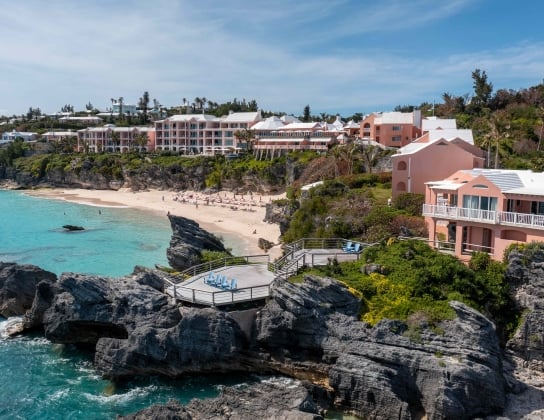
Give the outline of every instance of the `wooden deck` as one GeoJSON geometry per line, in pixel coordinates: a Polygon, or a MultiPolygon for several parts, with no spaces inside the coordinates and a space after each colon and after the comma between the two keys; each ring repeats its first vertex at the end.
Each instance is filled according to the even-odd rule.
{"type": "Polygon", "coordinates": [[[270,294],[270,287],[276,276],[273,272],[268,271],[267,264],[251,264],[249,265],[240,265],[223,267],[212,271],[215,274],[220,274],[227,277],[229,281],[233,278],[237,280],[237,289],[232,291],[209,285],[203,281],[208,276],[209,272],[205,272],[190,278],[178,285],[168,287],[165,291],[169,295],[177,300],[203,305],[214,306],[221,306],[267,298],[270,294]]]}
{"type": "Polygon", "coordinates": [[[230,257],[192,267],[184,271],[180,276],[165,287],[165,292],[177,301],[188,302],[193,304],[209,306],[221,306],[264,299],[270,296],[272,282],[277,278],[286,279],[295,274],[304,266],[309,267],[328,264],[334,259],[339,262],[355,261],[360,257],[360,252],[347,252],[342,249],[347,241],[342,239],[306,239],[290,244],[285,255],[274,263],[270,263],[268,255],[230,257]],[[229,290],[207,284],[205,280],[210,272],[227,277],[228,281],[236,278],[237,286],[236,290],[229,290]]]}

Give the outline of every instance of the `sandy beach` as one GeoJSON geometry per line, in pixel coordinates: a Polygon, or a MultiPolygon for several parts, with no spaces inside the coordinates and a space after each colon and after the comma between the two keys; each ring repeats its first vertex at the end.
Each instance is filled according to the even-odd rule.
{"type": "MultiPolygon", "coordinates": [[[[223,192],[212,194],[207,194],[189,191],[178,193],[167,191],[152,190],[137,192],[125,190],[51,189],[40,189],[27,192],[28,194],[45,198],[61,200],[100,207],[125,207],[137,209],[166,217],[168,213],[188,218],[197,222],[203,228],[223,238],[227,247],[232,247],[237,255],[256,255],[263,254],[263,250],[258,247],[258,239],[263,238],[278,245],[280,233],[278,225],[268,223],[263,221],[265,214],[265,204],[276,199],[284,197],[286,195],[236,195],[231,192],[223,192]]],[[[281,255],[281,248],[277,245],[268,251],[272,260],[281,255]]]]}

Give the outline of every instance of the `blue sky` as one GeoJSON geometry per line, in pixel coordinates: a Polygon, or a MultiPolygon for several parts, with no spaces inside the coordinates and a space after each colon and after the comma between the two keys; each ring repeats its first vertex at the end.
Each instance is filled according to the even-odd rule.
{"type": "Polygon", "coordinates": [[[125,103],[135,103],[145,90],[165,106],[179,105],[183,98],[203,97],[220,103],[236,98],[255,99],[262,109],[300,115],[308,103],[314,116],[322,112],[347,116],[357,112],[388,111],[399,105],[440,101],[444,91],[458,96],[473,93],[471,72],[477,68],[485,70],[495,89],[519,89],[537,85],[544,80],[544,0],[528,0],[521,2],[502,0],[318,0],[220,0],[94,0],[81,1],[57,0],[2,1],[0,35],[0,115],[21,114],[31,106],[48,113],[57,112],[65,103],[82,110],[88,101],[101,110],[111,105],[110,98],[124,97],[125,103]]]}

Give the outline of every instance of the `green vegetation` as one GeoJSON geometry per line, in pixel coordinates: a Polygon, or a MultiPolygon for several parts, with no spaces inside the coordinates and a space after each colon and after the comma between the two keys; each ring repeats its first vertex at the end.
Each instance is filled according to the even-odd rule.
{"type": "Polygon", "coordinates": [[[387,206],[387,200],[392,195],[389,187],[390,179],[390,174],[370,174],[366,173],[347,176],[324,182],[324,184],[313,188],[301,199],[299,208],[294,212],[288,229],[283,236],[284,242],[289,243],[304,237],[338,237],[358,239],[367,242],[376,242],[390,237],[410,233],[415,236],[422,236],[426,235],[423,219],[417,216],[417,205],[421,209],[420,201],[422,197],[408,194],[394,206],[387,206]]]}
{"type": "Polygon", "coordinates": [[[519,314],[509,293],[509,288],[504,279],[505,264],[490,260],[489,254],[481,253],[474,254],[468,267],[454,257],[436,252],[424,243],[416,240],[391,240],[387,243],[367,248],[358,262],[335,264],[312,269],[315,274],[330,276],[343,282],[362,297],[362,320],[374,325],[384,318],[406,320],[409,328],[406,334],[417,341],[418,331],[421,322],[425,322],[439,332],[444,332],[437,325],[439,321],[454,317],[454,312],[447,303],[452,300],[460,301],[480,311],[496,323],[499,336],[504,339],[517,327],[519,314]]]}

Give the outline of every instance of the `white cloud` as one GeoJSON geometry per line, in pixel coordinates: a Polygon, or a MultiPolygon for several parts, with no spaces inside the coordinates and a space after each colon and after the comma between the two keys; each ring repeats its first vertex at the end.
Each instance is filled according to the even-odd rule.
{"type": "Polygon", "coordinates": [[[264,109],[300,114],[305,104],[310,104],[313,112],[367,112],[400,104],[418,104],[425,100],[439,99],[445,90],[459,95],[471,91],[471,71],[478,67],[486,70],[496,88],[516,78],[537,83],[543,72],[543,44],[517,43],[503,49],[450,54],[444,51],[432,59],[423,60],[398,48],[385,45],[365,45],[357,38],[364,33],[381,33],[409,28],[424,30],[426,24],[459,14],[477,2],[466,0],[438,2],[429,0],[368,2],[363,8],[354,0],[275,1],[206,0],[162,1],[77,2],[28,0],[24,2],[9,2],[2,10],[4,24],[0,29],[0,107],[11,113],[25,112],[30,105],[52,113],[68,102],[79,108],[90,100],[95,106],[104,107],[110,105],[109,98],[123,96],[128,103],[135,103],[144,90],[167,106],[180,104],[183,97],[191,100],[198,95],[219,102],[238,98],[255,99],[264,109]],[[394,28],[390,21],[400,21],[394,28]]]}

